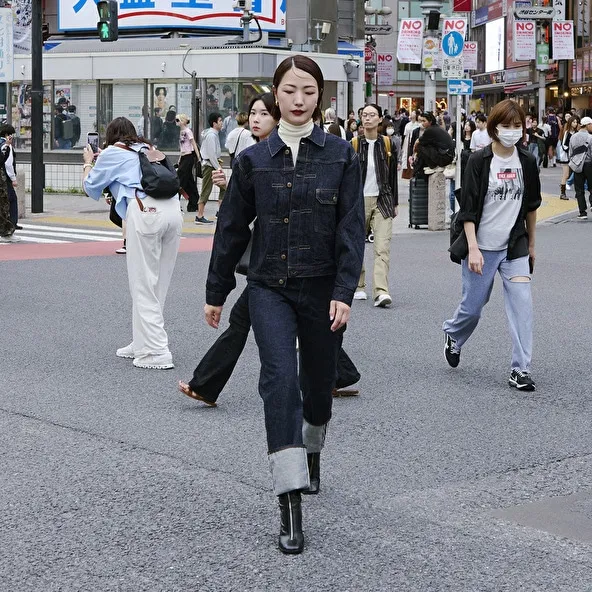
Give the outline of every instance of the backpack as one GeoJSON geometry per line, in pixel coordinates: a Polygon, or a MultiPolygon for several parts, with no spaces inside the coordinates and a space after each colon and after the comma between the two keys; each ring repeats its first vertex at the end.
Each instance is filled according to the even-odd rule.
{"type": "Polygon", "coordinates": [[[62,140],[71,140],[74,136],[74,124],[71,119],[67,119],[62,121],[62,140]]]}
{"type": "Polygon", "coordinates": [[[141,171],[142,175],[141,180],[141,184],[143,189],[146,194],[155,199],[168,199],[174,197],[180,191],[180,183],[177,173],[168,161],[167,157],[161,152],[153,148],[149,149],[143,146],[139,151],[127,146],[118,143],[118,146],[137,153],[139,157],[141,171]]]}
{"type": "MultiPolygon", "coordinates": [[[[390,161],[392,153],[391,138],[384,135],[382,136],[387,157],[387,166],[390,166],[390,161]]],[[[358,152],[359,144],[359,137],[357,136],[352,138],[351,143],[353,148],[356,153],[358,152]]]]}
{"type": "Polygon", "coordinates": [[[551,129],[550,133],[550,137],[554,140],[554,145],[558,138],[559,138],[560,130],[559,124],[556,116],[548,115],[548,123],[551,129]]]}
{"type": "Polygon", "coordinates": [[[571,152],[569,160],[569,168],[576,173],[582,173],[585,159],[588,148],[588,142],[576,148],[571,152]]]}

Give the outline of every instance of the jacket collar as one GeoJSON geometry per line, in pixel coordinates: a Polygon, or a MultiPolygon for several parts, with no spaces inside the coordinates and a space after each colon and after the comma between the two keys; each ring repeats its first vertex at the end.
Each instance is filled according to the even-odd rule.
{"type": "MultiPolygon", "coordinates": [[[[279,135],[277,128],[275,128],[268,139],[268,145],[271,156],[274,156],[287,146],[286,145],[279,135]]],[[[304,138],[304,140],[308,140],[320,147],[324,147],[326,139],[326,131],[315,124],[311,133],[308,137],[304,138]]]]}

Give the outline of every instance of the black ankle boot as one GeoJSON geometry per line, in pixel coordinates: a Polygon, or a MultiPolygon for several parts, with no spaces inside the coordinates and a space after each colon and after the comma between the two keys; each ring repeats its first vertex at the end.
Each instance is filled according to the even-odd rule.
{"type": "Polygon", "coordinates": [[[320,489],[320,453],[308,453],[307,456],[308,467],[309,473],[310,485],[308,489],[302,491],[302,493],[309,495],[310,494],[318,494],[320,489]]]}
{"type": "Polygon", "coordinates": [[[291,491],[278,496],[280,511],[280,520],[279,549],[286,554],[298,554],[302,552],[304,545],[304,538],[302,530],[301,496],[299,491],[291,491]]]}

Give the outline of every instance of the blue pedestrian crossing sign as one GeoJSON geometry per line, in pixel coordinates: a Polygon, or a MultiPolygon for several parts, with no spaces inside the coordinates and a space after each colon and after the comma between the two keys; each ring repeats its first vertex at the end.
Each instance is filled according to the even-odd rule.
{"type": "Polygon", "coordinates": [[[473,95],[473,79],[448,79],[447,84],[448,90],[448,94],[453,95],[473,95]]]}
{"type": "Polygon", "coordinates": [[[452,31],[443,36],[442,41],[442,51],[446,57],[457,57],[461,55],[463,51],[464,45],[464,41],[463,37],[458,31],[452,31]]]}

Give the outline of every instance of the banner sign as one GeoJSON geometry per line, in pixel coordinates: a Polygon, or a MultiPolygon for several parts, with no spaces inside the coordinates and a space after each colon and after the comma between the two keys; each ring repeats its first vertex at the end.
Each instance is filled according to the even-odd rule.
{"type": "Polygon", "coordinates": [[[424,24],[423,19],[402,19],[398,36],[397,51],[397,59],[399,63],[422,64],[422,59],[423,28],[424,24]]]}
{"type": "Polygon", "coordinates": [[[377,53],[377,83],[381,86],[391,86],[394,80],[395,62],[395,56],[391,53],[377,53]]]}
{"type": "Polygon", "coordinates": [[[464,62],[464,70],[477,70],[478,66],[478,43],[474,41],[466,41],[464,44],[463,54],[464,62]]]}
{"type": "Polygon", "coordinates": [[[422,69],[427,70],[434,70],[440,67],[440,53],[439,40],[437,37],[427,36],[423,42],[422,65],[422,69]]]}
{"type": "Polygon", "coordinates": [[[514,21],[513,42],[513,57],[514,61],[528,61],[536,58],[536,25],[535,21],[521,20],[514,21]]]}
{"type": "Polygon", "coordinates": [[[13,12],[11,8],[0,8],[0,82],[4,83],[13,81],[13,12]]]}
{"type": "Polygon", "coordinates": [[[443,38],[450,33],[456,33],[460,34],[463,40],[464,40],[466,34],[467,20],[463,18],[443,18],[443,27],[442,34],[443,38]]]}
{"type": "MultiPolygon", "coordinates": [[[[243,29],[239,20],[244,11],[233,9],[233,0],[118,0],[118,21],[120,29],[163,28],[239,29],[243,29]]],[[[58,30],[65,31],[96,30],[98,16],[95,0],[58,0],[58,30]]],[[[259,21],[263,30],[285,32],[286,0],[253,0],[253,12],[259,21]]],[[[256,23],[252,23],[252,28],[256,27],[256,23]]]]}
{"type": "Polygon", "coordinates": [[[552,21],[553,60],[559,60],[564,59],[571,60],[575,59],[574,28],[573,21],[552,21]]]}

